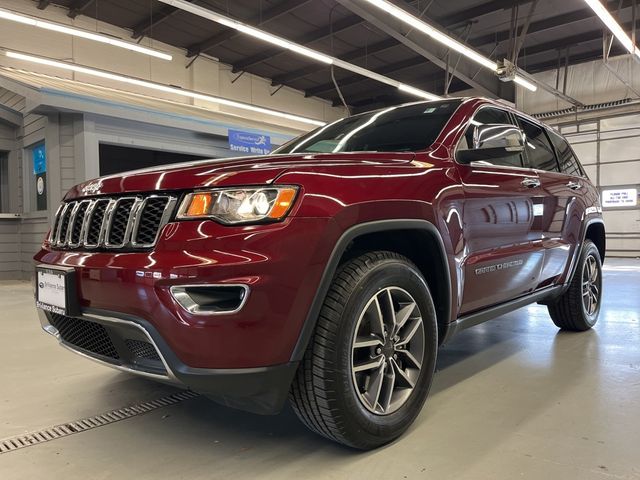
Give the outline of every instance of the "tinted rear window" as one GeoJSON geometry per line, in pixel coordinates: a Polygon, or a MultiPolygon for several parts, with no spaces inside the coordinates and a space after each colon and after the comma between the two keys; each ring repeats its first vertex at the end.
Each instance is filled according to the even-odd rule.
{"type": "Polygon", "coordinates": [[[460,104],[460,100],[428,102],[418,104],[392,107],[346,118],[315,130],[284,145],[273,153],[318,153],[368,151],[386,152],[397,151],[414,151],[426,149],[433,143],[453,113],[460,104]]]}

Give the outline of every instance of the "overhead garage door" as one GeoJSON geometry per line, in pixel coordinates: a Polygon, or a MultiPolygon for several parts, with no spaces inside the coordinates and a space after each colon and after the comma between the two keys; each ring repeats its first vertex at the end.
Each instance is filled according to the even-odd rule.
{"type": "Polygon", "coordinates": [[[609,256],[640,256],[640,207],[637,194],[640,190],[640,113],[603,118],[596,121],[592,120],[576,124],[563,125],[559,128],[572,145],[590,178],[601,191],[603,203],[603,213],[607,231],[607,249],[609,256]]]}

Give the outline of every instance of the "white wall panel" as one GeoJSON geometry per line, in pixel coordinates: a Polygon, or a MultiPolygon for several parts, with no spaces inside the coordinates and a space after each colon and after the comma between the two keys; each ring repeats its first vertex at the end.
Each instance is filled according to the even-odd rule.
{"type": "Polygon", "coordinates": [[[601,163],[629,160],[636,160],[640,159],[640,138],[636,137],[632,137],[628,138],[623,138],[612,140],[601,140],[600,145],[600,159],[601,163]]]}
{"type": "MultiPolygon", "coordinates": [[[[10,22],[3,21],[0,30],[0,44],[3,48],[71,61],[92,67],[104,69],[119,73],[216,95],[326,121],[332,121],[345,116],[343,107],[332,107],[330,102],[317,98],[305,98],[303,92],[286,87],[271,95],[274,90],[269,80],[246,73],[237,82],[231,83],[238,75],[230,72],[230,67],[206,56],[199,56],[188,69],[184,50],[145,38],[142,44],[172,53],[173,61],[165,61],[80,38],[10,22]]],[[[30,64],[0,55],[0,65],[28,70],[144,94],[151,94],[148,89],[109,80],[34,64],[30,64]]],[[[131,32],[84,16],[78,16],[75,20],[68,19],[65,8],[48,8],[46,12],[47,19],[64,24],[71,24],[77,27],[108,34],[124,39],[130,39],[131,32]]],[[[44,14],[36,8],[37,2],[19,0],[2,0],[2,7],[40,17],[44,14]]],[[[298,129],[311,129],[311,126],[271,116],[251,113],[252,120],[298,129]]],[[[173,94],[153,91],[152,96],[189,104],[193,104],[193,100],[173,94]]],[[[206,101],[206,108],[246,116],[248,111],[218,106],[206,101]]],[[[217,28],[212,22],[211,29],[217,28]]],[[[3,94],[0,90],[0,102],[3,94]]]]}
{"type": "Polygon", "coordinates": [[[627,162],[620,164],[607,165],[603,162],[600,169],[600,183],[602,186],[627,185],[640,183],[640,161],[635,161],[633,162],[627,162]]]}
{"type": "Polygon", "coordinates": [[[596,164],[598,160],[597,155],[597,142],[588,142],[586,143],[572,143],[572,147],[578,158],[583,165],[596,164]]]}

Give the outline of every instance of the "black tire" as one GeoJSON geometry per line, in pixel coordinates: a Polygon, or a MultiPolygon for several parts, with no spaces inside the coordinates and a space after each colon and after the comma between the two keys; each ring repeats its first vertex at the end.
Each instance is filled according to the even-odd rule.
{"type": "MultiPolygon", "coordinates": [[[[600,254],[594,243],[587,239],[583,245],[577,267],[568,289],[555,302],[548,305],[548,311],[555,325],[564,330],[575,331],[585,331],[590,329],[596,324],[601,305],[602,293],[602,271],[600,254]],[[588,305],[588,299],[583,301],[585,297],[584,282],[588,275],[590,264],[596,269],[597,278],[595,283],[597,302],[594,308],[588,305]]],[[[593,289],[589,286],[589,291],[593,293],[593,289]]]]}
{"type": "Polygon", "coordinates": [[[377,251],[364,254],[347,262],[341,266],[335,276],[320,313],[314,334],[291,387],[290,400],[294,410],[303,423],[313,431],[334,441],[359,449],[372,449],[390,442],[402,434],[411,424],[419,413],[428,395],[434,372],[438,344],[435,308],[427,284],[417,268],[410,260],[394,252],[377,251]],[[355,375],[352,371],[352,343],[361,313],[380,291],[391,288],[408,292],[419,309],[418,316],[422,317],[424,337],[422,364],[416,376],[414,387],[396,410],[387,414],[376,414],[366,408],[355,386],[355,375]]]}

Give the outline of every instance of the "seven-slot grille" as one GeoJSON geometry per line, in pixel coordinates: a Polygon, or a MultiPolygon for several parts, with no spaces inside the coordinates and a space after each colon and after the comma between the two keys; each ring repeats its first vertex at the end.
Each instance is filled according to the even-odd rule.
{"type": "Polygon", "coordinates": [[[52,247],[73,249],[80,248],[95,248],[118,249],[125,248],[142,249],[154,246],[161,229],[169,220],[176,204],[176,197],[168,195],[154,195],[150,196],[128,196],[116,198],[107,198],[103,197],[66,202],[61,205],[57,212],[49,240],[52,247]]]}

